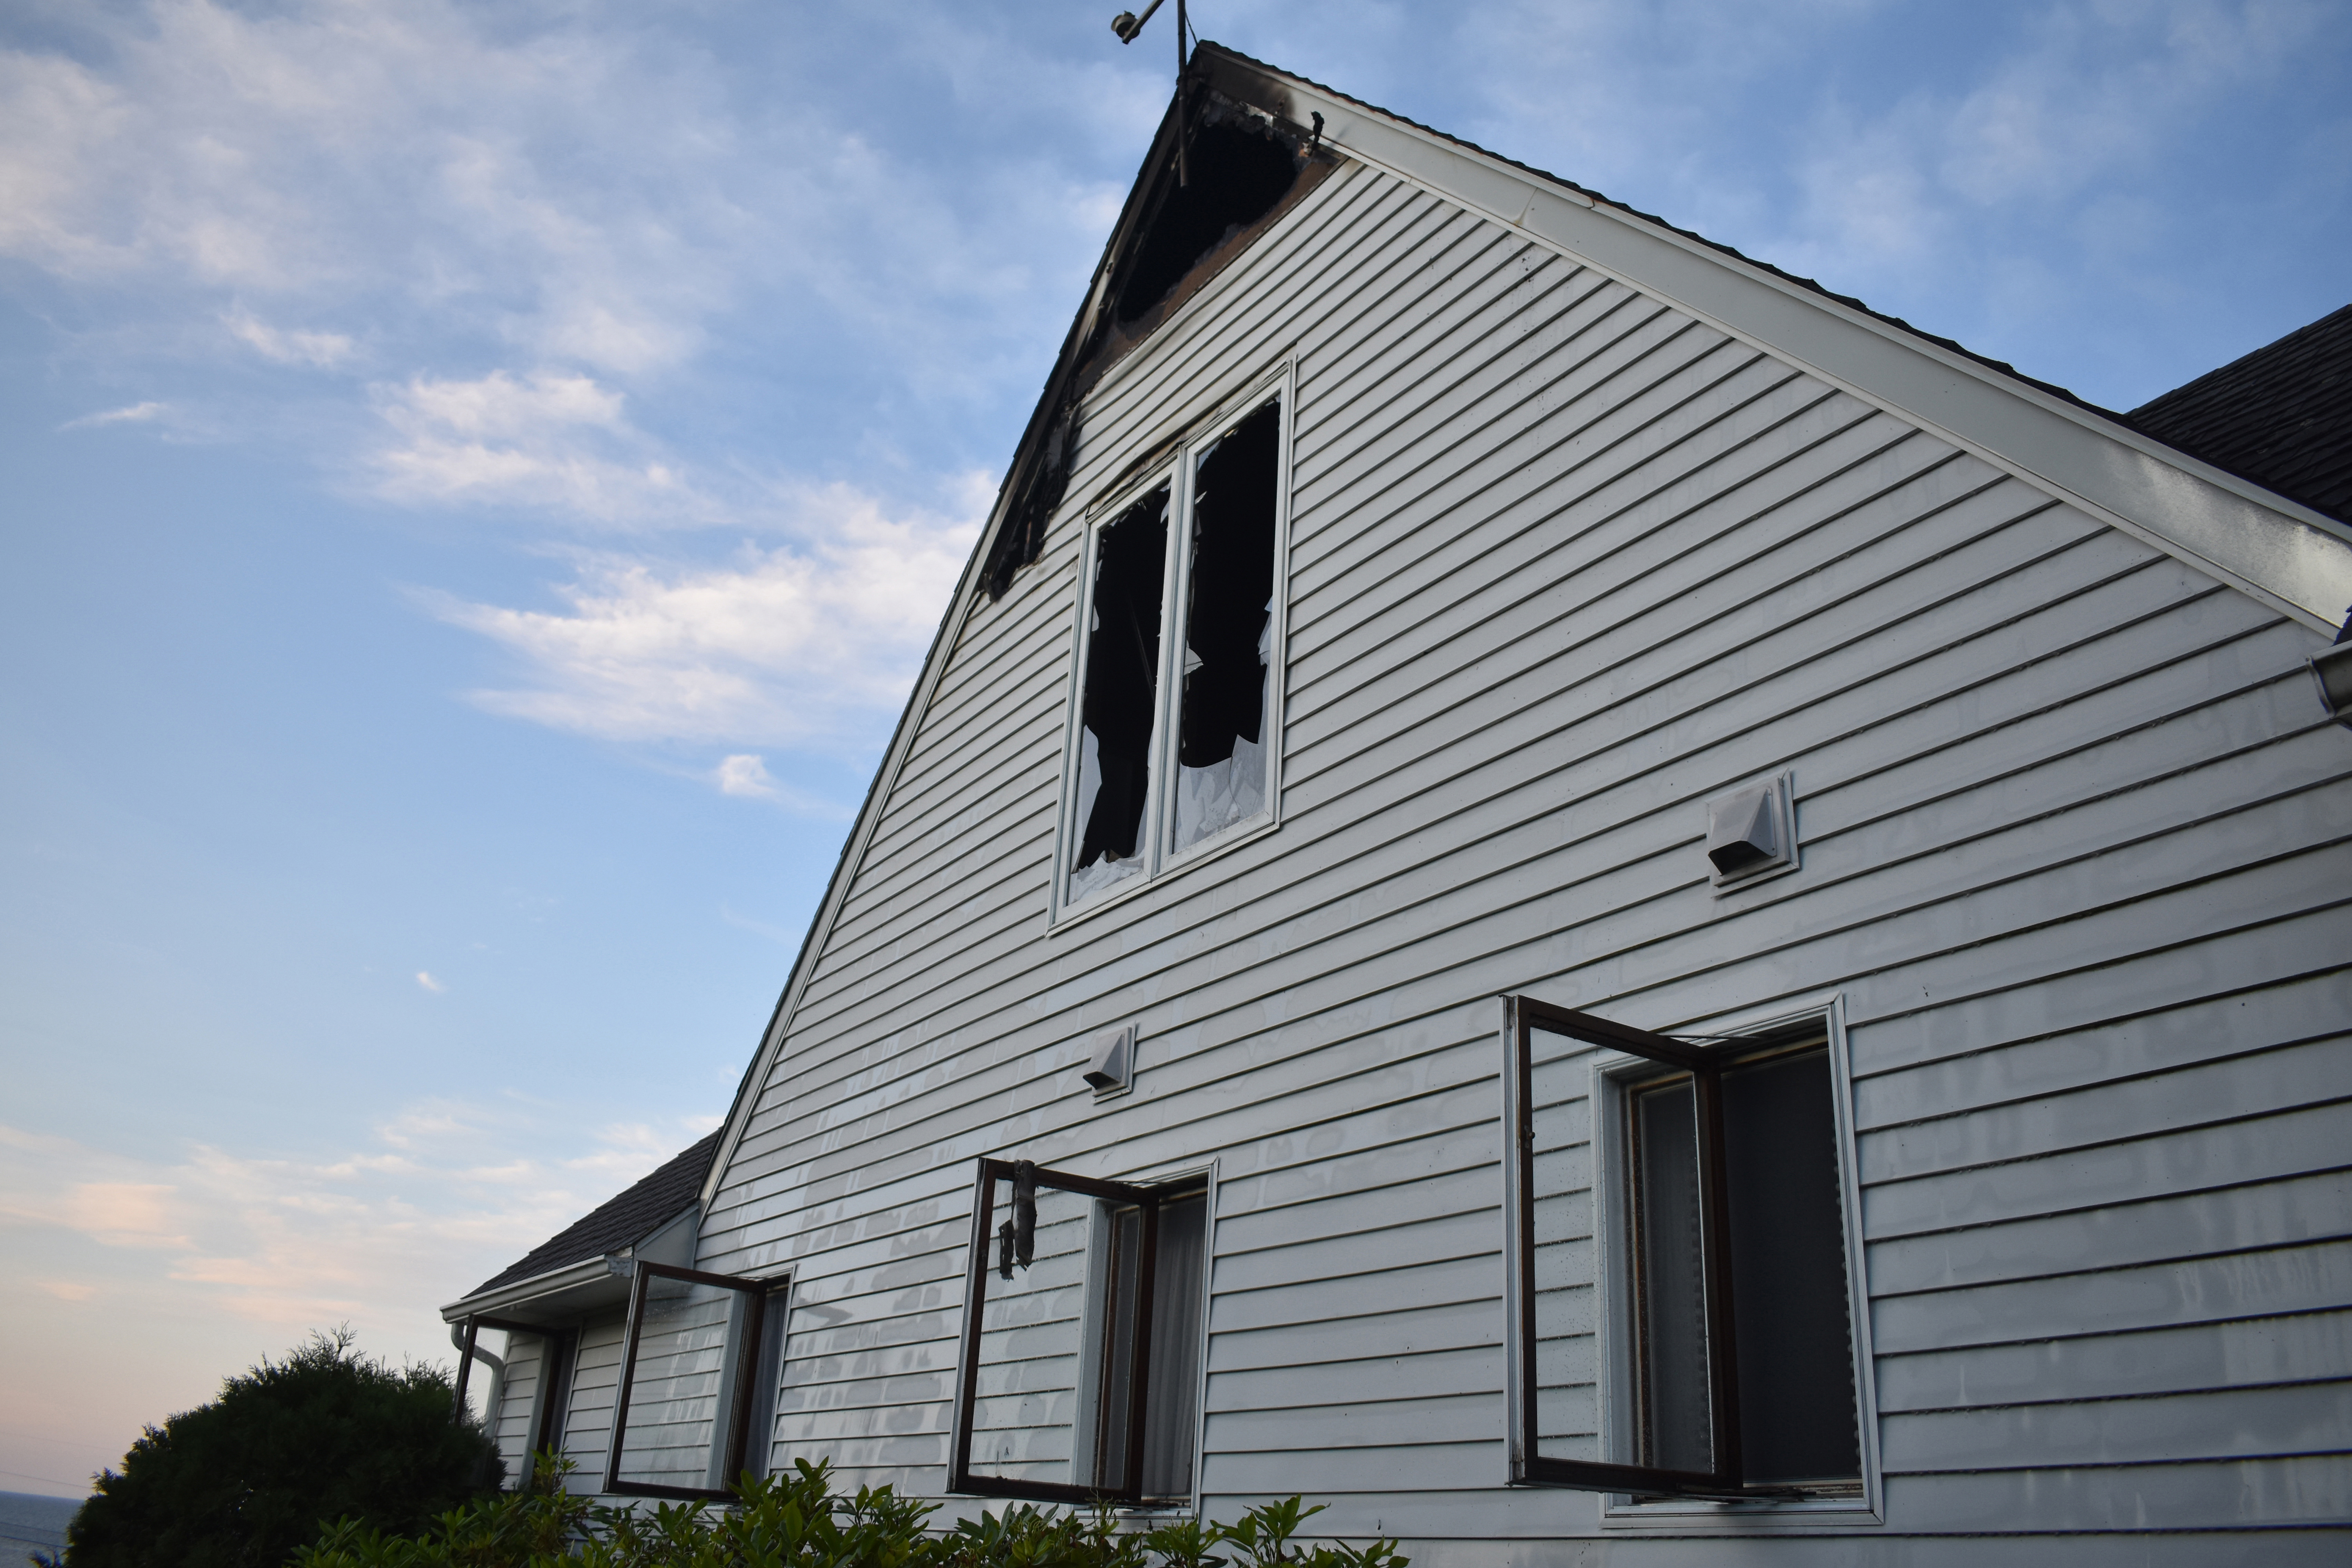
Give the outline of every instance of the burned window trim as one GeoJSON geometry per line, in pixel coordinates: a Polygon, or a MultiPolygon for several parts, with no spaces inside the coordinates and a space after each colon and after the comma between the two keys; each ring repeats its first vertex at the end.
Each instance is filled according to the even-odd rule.
{"type": "Polygon", "coordinates": [[[992,603],[1002,598],[1021,571],[1039,559],[1050,523],[1063,501],[1080,447],[1079,411],[1093,389],[1319,186],[1346,160],[1314,131],[1241,95],[1244,84],[1202,56],[1199,68],[1186,72],[1158,131],[1011,463],[992,515],[980,583],[992,603]],[[1123,323],[1118,317],[1119,299],[1175,180],[1177,136],[1192,136],[1227,121],[1245,121],[1260,135],[1288,149],[1299,167],[1291,184],[1271,206],[1202,253],[1160,301],[1123,323]],[[1181,108],[1189,93],[1198,105],[1191,114],[1181,108]]]}
{"type": "Polygon", "coordinates": [[[1507,1479],[1510,1485],[1559,1487],[1601,1492],[1603,1525],[1736,1531],[1759,1517],[1831,1515],[1848,1524],[1883,1521],[1874,1371],[1843,999],[1834,994],[1720,1024],[1706,1037],[1664,1037],[1520,995],[1504,995],[1504,1075],[1507,1479]],[[1702,1141],[1702,1167],[1715,1192],[1704,1199],[1709,1219],[1708,1338],[1731,1346],[1731,1354],[1709,1359],[1717,1472],[1686,1474],[1626,1462],[1634,1415],[1627,1224],[1622,1212],[1631,1176],[1618,1168],[1626,1152],[1622,1135],[1611,1135],[1626,1089],[1678,1068],[1702,1079],[1784,1048],[1804,1034],[1822,1042],[1830,1070],[1860,1474],[1853,1487],[1746,1486],[1719,1459],[1727,1449],[1738,1464],[1738,1436],[1721,1429],[1738,1417],[1736,1342],[1725,1328],[1721,1150],[1702,1141]],[[1595,1393],[1601,1458],[1590,1461],[1547,1458],[1538,1452],[1538,1418],[1534,1146],[1531,1033],[1539,1027],[1593,1046],[1589,1106],[1594,1232],[1595,1393]]]}
{"type": "Polygon", "coordinates": [[[1076,579],[1066,696],[1065,743],[1050,890],[1049,928],[1056,929],[1118,905],[1169,879],[1278,829],[1282,820],[1283,736],[1286,718],[1292,471],[1297,408],[1297,362],[1287,353],[1275,367],[1251,379],[1243,390],[1184,421],[1175,435],[1160,434],[1088,506],[1076,579]],[[1265,738],[1265,801],[1262,810],[1181,848],[1171,847],[1176,804],[1170,785],[1183,696],[1180,661],[1193,567],[1192,510],[1198,457],[1268,403],[1278,405],[1273,526],[1272,601],[1267,636],[1267,685],[1261,732],[1265,738]],[[1163,568],[1150,768],[1141,831],[1142,871],[1081,900],[1069,897],[1070,862],[1087,824],[1079,820],[1080,760],[1094,582],[1102,532],[1162,484],[1171,488],[1167,552],[1163,568]]]}

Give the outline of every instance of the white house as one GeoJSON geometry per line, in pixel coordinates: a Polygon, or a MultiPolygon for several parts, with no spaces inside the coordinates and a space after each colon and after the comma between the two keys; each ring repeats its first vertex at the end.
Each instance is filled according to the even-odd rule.
{"type": "Polygon", "coordinates": [[[1402,1536],[1416,1563],[2341,1563],[2352,1534],[2352,645],[2327,655],[2352,595],[2352,311],[2122,416],[1580,188],[1218,47],[1202,44],[1126,206],[723,1131],[444,1314],[509,1336],[491,1403],[509,1453],[559,1440],[594,1489],[686,1496],[801,1457],[972,1511],[988,1497],[1088,1498],[1217,1514],[1303,1491],[1335,1534],[1402,1536]]]}

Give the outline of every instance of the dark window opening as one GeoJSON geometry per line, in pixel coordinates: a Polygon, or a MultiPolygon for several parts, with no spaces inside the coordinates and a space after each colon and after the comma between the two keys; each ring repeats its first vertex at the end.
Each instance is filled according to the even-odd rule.
{"type": "Polygon", "coordinates": [[[1832,1068],[1821,1031],[1693,1044],[1515,996],[1507,1089],[1517,1152],[1509,1168],[1515,1248],[1512,1480],[1635,1495],[1761,1500],[1859,1493],[1863,1452],[1832,1068]],[[1595,1277],[1581,1250],[1612,1228],[1594,1200],[1593,1164],[1605,1152],[1591,1121],[1611,1107],[1588,1102],[1595,1047],[1655,1062],[1656,1070],[1623,1081],[1614,1104],[1622,1195],[1615,1307],[1628,1321],[1619,1373],[1595,1373],[1589,1293],[1595,1277]],[[1602,1397],[1622,1397],[1621,1455],[1593,1457],[1602,1397]]]}
{"type": "Polygon", "coordinates": [[[761,1317],[746,1429],[747,1442],[742,1466],[753,1475],[770,1475],[781,1382],[790,1285],[778,1283],[768,1289],[761,1317]]]}
{"type": "Polygon", "coordinates": [[[1084,664],[1076,816],[1082,827],[1066,892],[1071,903],[1143,870],[1140,834],[1149,793],[1157,710],[1160,639],[1171,488],[1163,483],[1103,529],[1097,539],[1084,664]]]}
{"type": "Polygon", "coordinates": [[[1154,1188],[1092,1179],[1019,1163],[982,1160],[976,1194],[950,1491],[1060,1501],[1163,1501],[1190,1498],[1194,1479],[1207,1226],[1206,1190],[1197,1182],[1154,1188]]]}
{"type": "Polygon", "coordinates": [[[1189,594],[1180,716],[1174,845],[1178,850],[1265,810],[1267,793],[1267,738],[1264,732],[1269,694],[1280,423],[1280,405],[1268,403],[1205,450],[1197,460],[1187,586],[1189,594]]]}
{"type": "MultiPolygon", "coordinates": [[[[561,1452],[565,1436],[571,1393],[576,1364],[578,1333],[574,1331],[546,1334],[542,1346],[540,1376],[542,1381],[538,1420],[531,1445],[533,1451],[561,1452]]],[[[528,1483],[528,1473],[521,1479],[528,1483]]]]}
{"type": "MultiPolygon", "coordinates": [[[[1268,125],[1229,109],[1217,120],[1195,127],[1187,144],[1189,183],[1179,185],[1171,175],[1164,176],[1160,205],[1125,263],[1115,294],[1114,318],[1121,328],[1132,326],[1163,303],[1198,264],[1274,210],[1289,193],[1308,161],[1268,125]]],[[[1223,106],[1212,98],[1207,111],[1215,115],[1223,106]]]]}
{"type": "Polygon", "coordinates": [[[1814,1048],[1724,1069],[1721,1087],[1725,1179],[1743,1456],[1749,1482],[1803,1483],[1853,1479],[1861,1469],[1831,1068],[1825,1048],[1814,1048]]]}

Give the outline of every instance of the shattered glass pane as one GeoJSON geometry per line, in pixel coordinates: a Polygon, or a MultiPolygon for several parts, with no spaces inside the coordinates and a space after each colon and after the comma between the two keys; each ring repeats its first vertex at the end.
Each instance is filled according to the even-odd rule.
{"type": "Polygon", "coordinates": [[[1269,402],[1200,454],[1195,473],[1171,849],[1180,850],[1264,813],[1267,805],[1267,738],[1265,732],[1270,685],[1280,406],[1269,402]]]}
{"type": "Polygon", "coordinates": [[[1163,483],[1104,528],[1097,541],[1084,671],[1076,818],[1083,826],[1066,885],[1066,901],[1074,904],[1144,871],[1140,829],[1150,788],[1157,700],[1157,674],[1171,489],[1163,483]]]}

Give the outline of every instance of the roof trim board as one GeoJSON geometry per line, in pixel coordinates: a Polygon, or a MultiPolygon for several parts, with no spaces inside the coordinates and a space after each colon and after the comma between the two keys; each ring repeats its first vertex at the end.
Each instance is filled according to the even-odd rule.
{"type": "MultiPolygon", "coordinates": [[[[1538,242],[1905,419],[2321,633],[2334,634],[2352,603],[2352,528],[2156,440],[2073,396],[1584,189],[1205,41],[1192,68],[1208,86],[1299,127],[1319,115],[1322,144],[1538,242]]],[[[740,1086],[700,1193],[706,1208],[714,1200],[828,934],[954,646],[978,596],[994,539],[1003,527],[1123,246],[1133,243],[1138,201],[1171,132],[1172,101],[1023,437],[770,1021],[740,1086]]],[[[1161,334],[1220,291],[1204,287],[1160,325],[1161,334]]]]}

